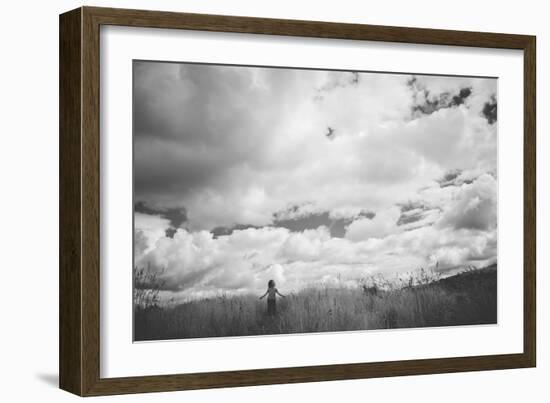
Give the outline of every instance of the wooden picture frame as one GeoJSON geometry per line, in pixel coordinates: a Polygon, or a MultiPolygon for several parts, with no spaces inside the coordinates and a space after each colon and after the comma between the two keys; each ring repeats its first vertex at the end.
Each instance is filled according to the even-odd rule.
{"type": "Polygon", "coordinates": [[[60,322],[60,388],[81,396],[101,395],[320,381],[532,367],[536,364],[536,289],[535,285],[536,253],[536,62],[535,36],[366,25],[211,15],[88,7],[82,7],[60,15],[60,272],[59,276],[60,322]],[[497,355],[315,366],[116,378],[100,378],[100,331],[99,298],[100,286],[99,267],[100,227],[99,117],[100,29],[101,25],[113,25],[211,31],[229,33],[245,33],[409,43],[524,50],[524,209],[524,300],[523,353],[497,355]]]}

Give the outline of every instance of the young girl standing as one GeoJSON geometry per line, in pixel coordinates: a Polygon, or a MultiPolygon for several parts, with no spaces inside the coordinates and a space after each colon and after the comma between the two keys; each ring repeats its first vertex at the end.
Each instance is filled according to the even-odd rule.
{"type": "Polygon", "coordinates": [[[277,294],[282,297],[286,297],[280,293],[277,289],[274,280],[269,280],[268,284],[268,288],[266,292],[259,298],[260,300],[267,295],[267,312],[269,316],[274,316],[277,314],[276,305],[276,296],[277,294]]]}

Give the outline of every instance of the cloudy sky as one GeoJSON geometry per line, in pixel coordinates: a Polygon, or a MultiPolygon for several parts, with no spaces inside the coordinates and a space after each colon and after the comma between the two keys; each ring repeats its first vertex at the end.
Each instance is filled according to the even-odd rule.
{"type": "Polygon", "coordinates": [[[224,66],[135,61],[134,66],[134,132],[135,266],[161,270],[165,295],[180,298],[206,297],[220,293],[263,292],[269,279],[274,278],[282,292],[318,282],[349,281],[377,272],[390,276],[424,267],[445,270],[466,265],[484,266],[496,261],[497,143],[497,79],[224,66]]]}

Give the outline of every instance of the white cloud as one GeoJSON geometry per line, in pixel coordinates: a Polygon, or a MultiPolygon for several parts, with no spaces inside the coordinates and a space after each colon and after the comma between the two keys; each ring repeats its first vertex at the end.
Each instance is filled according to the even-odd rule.
{"type": "Polygon", "coordinates": [[[497,218],[497,186],[496,181],[490,174],[483,174],[471,184],[462,184],[456,191],[456,193],[446,208],[445,212],[437,224],[442,227],[448,226],[456,229],[467,229],[490,230],[496,228],[497,218]]]}
{"type": "Polygon", "coordinates": [[[167,219],[159,216],[140,213],[134,213],[134,222],[135,234],[134,245],[135,253],[137,257],[141,256],[155,247],[156,242],[165,236],[165,232],[170,226],[170,221],[167,219]]]}
{"type": "Polygon", "coordinates": [[[394,206],[389,209],[378,212],[375,217],[371,219],[367,218],[361,218],[353,221],[348,227],[346,233],[346,238],[356,241],[365,240],[372,238],[383,238],[389,235],[400,231],[401,230],[398,226],[397,223],[401,213],[398,207],[394,206]]]}
{"type": "Polygon", "coordinates": [[[214,238],[211,233],[205,231],[190,233],[180,228],[173,238],[163,238],[157,241],[156,247],[135,261],[138,267],[145,267],[149,264],[160,273],[166,288],[180,297],[193,297],[218,294],[222,292],[258,293],[264,289],[269,279],[275,279],[282,290],[293,291],[310,284],[322,281],[329,283],[360,279],[374,273],[382,273],[390,276],[424,267],[434,268],[437,262],[440,268],[491,261],[496,247],[496,231],[437,229],[433,225],[414,230],[391,234],[384,237],[357,241],[340,238],[331,238],[326,227],[300,232],[291,232],[287,229],[268,227],[235,231],[231,235],[214,238]]]}
{"type": "Polygon", "coordinates": [[[313,261],[317,260],[324,245],[330,238],[330,234],[327,228],[322,226],[315,230],[307,230],[300,232],[290,233],[280,248],[279,256],[286,260],[293,261],[297,260],[308,261],[313,261]]]}

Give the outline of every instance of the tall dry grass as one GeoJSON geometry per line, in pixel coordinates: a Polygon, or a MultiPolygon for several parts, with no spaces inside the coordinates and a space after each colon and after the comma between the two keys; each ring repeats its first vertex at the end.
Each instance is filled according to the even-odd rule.
{"type": "Polygon", "coordinates": [[[369,279],[352,288],[336,287],[319,287],[309,288],[277,300],[278,315],[274,317],[266,316],[266,300],[259,301],[257,296],[222,297],[190,302],[174,306],[161,307],[156,304],[136,305],[134,315],[135,341],[150,340],[299,333],[400,328],[445,326],[496,323],[496,265],[480,270],[472,270],[444,279],[435,279],[429,276],[422,278],[418,276],[399,284],[376,279],[369,279]]]}

